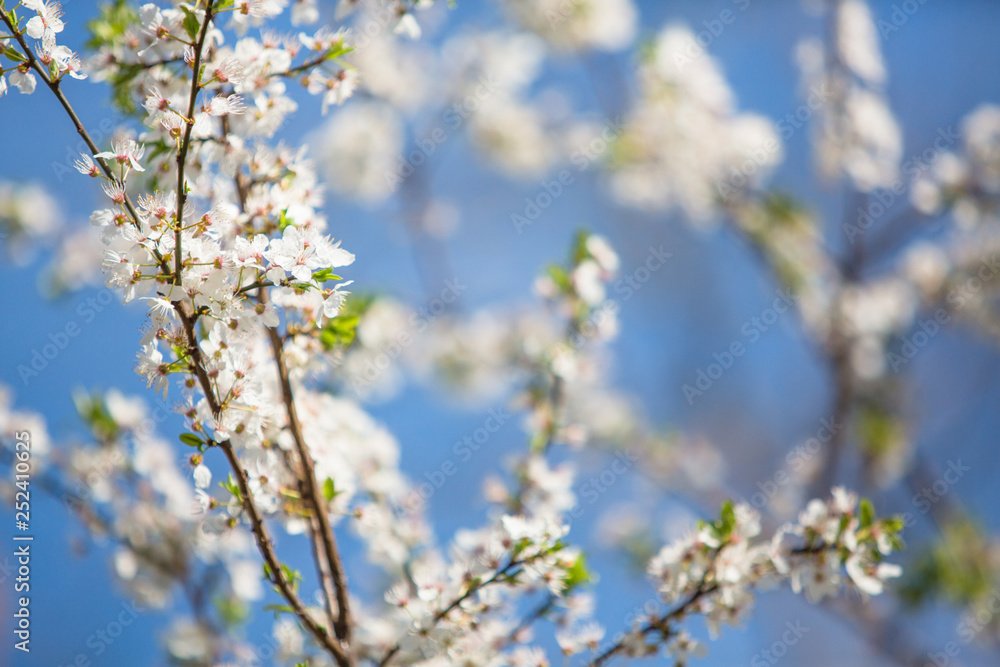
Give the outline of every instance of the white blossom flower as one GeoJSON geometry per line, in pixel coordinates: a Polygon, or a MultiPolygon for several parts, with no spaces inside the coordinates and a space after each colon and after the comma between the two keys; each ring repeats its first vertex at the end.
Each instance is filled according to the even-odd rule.
{"type": "Polygon", "coordinates": [[[10,82],[23,94],[30,94],[34,92],[36,85],[36,79],[34,73],[30,71],[27,67],[16,67],[10,74],[10,82]]]}
{"type": "Polygon", "coordinates": [[[204,463],[200,463],[194,468],[193,472],[195,484],[199,489],[205,489],[209,487],[211,483],[212,475],[208,467],[204,463]]]}
{"type": "Polygon", "coordinates": [[[113,142],[111,151],[106,151],[97,154],[93,157],[97,158],[116,161],[119,164],[141,172],[146,170],[138,163],[144,152],[144,146],[138,144],[131,139],[121,139],[113,142]]]}
{"type": "Polygon", "coordinates": [[[27,8],[38,13],[27,22],[26,29],[28,36],[34,39],[42,39],[48,35],[52,35],[63,31],[64,25],[62,20],[63,12],[59,2],[47,2],[43,0],[22,0],[22,4],[27,8]]]}
{"type": "Polygon", "coordinates": [[[881,563],[872,563],[861,553],[853,553],[847,560],[845,564],[846,569],[855,585],[863,592],[869,595],[877,595],[882,593],[886,579],[899,577],[902,573],[902,569],[897,564],[881,563]]]}

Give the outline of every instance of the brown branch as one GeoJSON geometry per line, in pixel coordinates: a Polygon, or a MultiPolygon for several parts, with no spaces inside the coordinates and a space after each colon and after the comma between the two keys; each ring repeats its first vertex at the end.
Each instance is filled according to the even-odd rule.
{"type": "MultiPolygon", "coordinates": [[[[309,538],[314,561],[316,565],[318,574],[324,593],[324,599],[326,612],[332,627],[336,627],[337,617],[333,604],[336,597],[335,587],[333,583],[333,575],[320,547],[321,543],[319,538],[321,529],[315,517],[310,518],[309,538]]],[[[300,487],[304,486],[303,480],[299,477],[300,487]]]]}
{"type": "MultiPolygon", "coordinates": [[[[252,497],[246,471],[242,466],[229,440],[215,444],[223,450],[236,476],[243,506],[247,513],[258,547],[272,574],[272,579],[301,621],[318,641],[334,658],[341,667],[352,667],[353,662],[339,642],[313,620],[284,576],[263,522],[252,497]]],[[[207,373],[194,328],[194,318],[188,315],[183,303],[179,302],[175,306],[180,316],[188,342],[188,351],[192,359],[192,365],[213,414],[218,416],[222,409],[207,373]]]]}
{"type": "Polygon", "coordinates": [[[197,41],[194,47],[194,57],[192,67],[192,77],[188,108],[185,120],[185,132],[176,156],[177,170],[177,208],[175,236],[174,259],[174,284],[180,286],[181,282],[182,255],[181,251],[183,210],[186,202],[185,177],[185,170],[187,154],[189,149],[194,122],[194,115],[198,94],[201,88],[200,82],[202,53],[209,26],[212,21],[212,0],[208,0],[205,9],[205,15],[197,41]]]}
{"type": "MultiPolygon", "coordinates": [[[[272,580],[300,620],[323,648],[330,653],[341,667],[352,667],[352,661],[342,646],[321,626],[314,621],[284,576],[263,522],[250,491],[246,471],[241,465],[229,440],[215,444],[223,450],[235,474],[241,494],[241,502],[248,515],[259,550],[272,573],[272,580]]],[[[0,10],[0,16],[22,48],[29,66],[36,72],[58,100],[73,123],[76,130],[88,147],[105,176],[114,182],[124,184],[114,174],[104,159],[95,157],[100,151],[89,135],[69,101],[60,89],[58,80],[52,80],[37,60],[30,48],[5,11],[0,10]]],[[[183,301],[174,303],[174,307],[182,324],[192,367],[214,416],[219,416],[222,406],[213,389],[200,348],[195,328],[198,318],[197,312],[189,312],[183,301]]],[[[189,116],[193,114],[197,93],[197,79],[200,68],[200,53],[211,17],[211,5],[208,6],[196,54],[189,116]]],[[[178,227],[178,237],[184,202],[183,181],[183,166],[186,158],[179,156],[178,227]]],[[[179,238],[175,238],[175,284],[179,284],[181,271],[179,238]]],[[[134,224],[139,225],[140,216],[126,193],[125,206],[134,224]]],[[[170,268],[160,253],[154,249],[153,254],[165,277],[170,275],[170,268]]],[[[190,138],[192,123],[188,123],[183,149],[185,154],[190,138]]]]}
{"type": "Polygon", "coordinates": [[[242,505],[247,514],[260,551],[264,558],[274,583],[300,620],[325,649],[331,653],[341,667],[350,667],[351,661],[343,648],[323,627],[318,625],[308,612],[285,576],[274,550],[272,540],[268,535],[262,518],[253,499],[246,471],[241,464],[229,440],[213,443],[222,449],[236,475],[237,484],[240,491],[242,505]]]}
{"type": "MultiPolygon", "coordinates": [[[[319,527],[315,518],[311,516],[309,523],[309,540],[314,561],[316,565],[318,577],[323,589],[325,608],[331,629],[336,623],[336,616],[333,606],[335,595],[332,578],[330,571],[320,547],[319,536],[319,527]]],[[[290,452],[286,450],[282,450],[283,457],[287,468],[296,478],[297,485],[300,498],[305,497],[306,493],[304,480],[296,470],[290,452]]]]}
{"type": "MultiPolygon", "coordinates": [[[[0,10],[0,16],[20,46],[26,58],[28,65],[35,71],[57,99],[66,112],[79,135],[83,139],[96,163],[101,169],[105,176],[114,182],[122,185],[124,192],[124,181],[116,177],[106,161],[102,158],[96,157],[100,150],[92,139],[67,98],[62,91],[60,85],[60,80],[50,78],[46,69],[42,67],[21,33],[12,22],[7,12],[0,10]]],[[[139,216],[129,197],[125,194],[125,207],[137,225],[139,216]]]]}
{"type": "MultiPolygon", "coordinates": [[[[528,562],[530,558],[521,560],[513,560],[495,573],[488,579],[470,587],[462,594],[456,598],[445,608],[434,615],[428,627],[422,629],[426,631],[433,628],[451,612],[467,599],[477,592],[488,586],[498,582],[502,578],[508,576],[512,570],[528,562]]],[[[387,652],[379,662],[377,667],[386,667],[393,657],[401,650],[404,637],[399,639],[387,652]]]]}
{"type": "Polygon", "coordinates": [[[555,606],[559,598],[553,594],[549,594],[545,601],[524,617],[515,629],[511,632],[507,643],[511,643],[516,640],[517,636],[526,630],[548,614],[555,606]]]}
{"type": "MultiPolygon", "coordinates": [[[[351,667],[353,663],[342,646],[323,628],[314,621],[285,578],[260,514],[254,502],[245,470],[241,464],[229,440],[215,444],[223,450],[236,477],[243,506],[247,513],[259,550],[272,574],[272,579],[301,621],[317,640],[335,659],[340,667],[351,667]]],[[[218,416],[222,409],[207,373],[194,328],[194,318],[188,315],[183,303],[179,302],[175,306],[181,318],[188,344],[188,351],[192,359],[192,365],[213,414],[218,416]]]]}
{"type": "Polygon", "coordinates": [[[282,72],[274,72],[269,74],[267,78],[280,77],[292,77],[323,64],[330,59],[327,55],[331,52],[328,50],[322,54],[302,63],[296,67],[292,67],[282,72]]]}
{"type": "MultiPolygon", "coordinates": [[[[637,635],[643,636],[657,632],[661,633],[660,643],[664,642],[675,634],[672,623],[681,620],[690,612],[693,605],[705,596],[713,593],[720,588],[717,581],[709,581],[707,577],[713,570],[715,561],[722,547],[713,550],[707,571],[694,591],[681,603],[667,614],[657,618],[652,618],[640,629],[625,634],[611,646],[586,665],[586,667],[599,667],[626,649],[626,640],[637,635]]],[[[818,543],[790,550],[792,555],[812,555],[837,549],[837,545],[820,541],[818,543]]],[[[768,563],[759,567],[766,568],[771,567],[768,563]]]]}
{"type": "Polygon", "coordinates": [[[268,328],[269,335],[277,366],[283,399],[288,417],[290,430],[293,437],[302,467],[302,478],[304,482],[306,496],[315,514],[321,540],[335,587],[338,608],[337,621],[334,628],[339,639],[349,646],[351,635],[351,625],[347,581],[327,512],[327,508],[316,479],[312,457],[304,440],[295,404],[287,368],[283,355],[283,340],[276,329],[268,328]]]}
{"type": "MultiPolygon", "coordinates": [[[[288,406],[289,422],[302,464],[303,470],[296,472],[291,462],[286,456],[286,464],[297,480],[300,495],[308,500],[314,515],[310,519],[310,541],[319,579],[324,592],[326,612],[338,638],[349,646],[350,638],[350,619],[348,610],[347,585],[332,529],[328,520],[325,504],[320,502],[312,460],[304,445],[283,357],[283,342],[275,329],[268,329],[273,345],[278,335],[277,345],[274,352],[279,371],[279,379],[288,406]],[[336,598],[338,606],[337,613],[334,613],[333,602],[336,598]]],[[[245,213],[248,190],[243,173],[237,168],[234,178],[241,210],[245,213]]],[[[224,144],[227,139],[230,129],[228,118],[223,115],[221,122],[224,144]]],[[[267,300],[267,292],[262,289],[259,294],[259,301],[264,304],[267,300]]],[[[260,279],[254,287],[264,287],[274,284],[260,279]]],[[[247,287],[236,292],[241,294],[251,290],[247,287]]],[[[348,656],[349,662],[354,659],[348,656]]]]}
{"type": "Polygon", "coordinates": [[[696,590],[681,604],[663,617],[651,620],[637,632],[627,634],[589,663],[586,667],[599,667],[625,649],[625,639],[636,634],[646,635],[659,631],[662,635],[662,640],[668,639],[673,631],[670,624],[674,621],[682,618],[696,602],[717,589],[717,584],[709,584],[703,579],[696,590]]]}

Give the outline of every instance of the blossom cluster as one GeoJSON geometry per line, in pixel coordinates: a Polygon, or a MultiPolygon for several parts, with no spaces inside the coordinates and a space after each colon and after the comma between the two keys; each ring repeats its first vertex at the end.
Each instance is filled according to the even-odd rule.
{"type": "Polygon", "coordinates": [[[813,604],[834,595],[849,583],[865,594],[876,595],[882,592],[886,581],[901,574],[901,567],[882,560],[902,545],[898,536],[903,524],[898,518],[876,519],[870,503],[841,488],[834,488],[829,500],[812,499],[795,523],[783,524],[769,540],[760,540],[760,514],[746,504],[725,504],[718,522],[702,523],[692,535],[662,548],[649,564],[648,574],[664,602],[673,611],[636,620],[637,629],[620,642],[622,653],[639,656],[657,652],[657,644],[675,636],[682,641],[669,644],[669,652],[679,661],[696,649],[694,641],[677,633],[676,624],[689,614],[703,615],[714,638],[726,624],[736,624],[746,618],[755,600],[754,589],[768,589],[786,580],[813,604]]]}
{"type": "Polygon", "coordinates": [[[626,121],[627,130],[616,144],[611,162],[613,190],[616,198],[627,205],[656,210],[677,207],[695,221],[714,217],[719,200],[735,196],[734,192],[755,187],[763,182],[767,173],[782,160],[781,140],[773,123],[758,114],[736,112],[732,93],[715,61],[701,49],[693,32],[682,25],[670,25],[660,32],[639,69],[641,92],[626,121]]]}
{"type": "MultiPolygon", "coordinates": [[[[498,171],[516,176],[547,174],[557,167],[605,165],[612,197],[620,204],[655,211],[678,210],[695,223],[724,218],[759,251],[783,287],[793,292],[807,333],[831,357],[843,403],[864,398],[859,421],[872,438],[865,465],[899,475],[907,444],[886,391],[885,352],[914,324],[920,306],[935,303],[982,258],[983,244],[945,252],[927,243],[908,249],[899,269],[870,277],[829,251],[808,210],[766,187],[785,150],[775,122],[739,108],[720,68],[687,27],[667,25],[637,60],[638,92],[618,119],[576,118],[559,92],[539,91],[549,52],[622,51],[636,37],[637,11],[631,0],[504,2],[515,27],[450,36],[437,52],[416,42],[427,2],[342,0],[333,27],[314,28],[322,9],[314,0],[216,0],[108,6],[95,23],[87,63],[57,41],[65,26],[58,3],[30,0],[25,17],[0,8],[7,29],[0,82],[30,94],[40,81],[70,110],[64,75],[104,82],[129,120],[108,143],[80,156],[75,168],[100,186],[107,200],[90,218],[106,285],[148,309],[135,371],[183,416],[185,456],[178,464],[173,445],[155,432],[147,405],[116,392],[77,398],[92,443],[55,458],[71,504],[87,528],[115,543],[114,572],[127,591],[151,606],[167,607],[181,591],[191,609],[170,628],[165,644],[173,659],[190,665],[246,664],[253,651],[224,631],[275,590],[277,656],[290,664],[548,665],[535,625],[549,620],[563,655],[587,654],[595,661],[665,652],[681,664],[703,648],[680,624],[691,615],[703,615],[713,635],[748,616],[758,591],[783,582],[815,603],[849,588],[880,595],[901,570],[885,559],[901,547],[899,519],[876,517],[870,503],[839,487],[765,538],[760,514],[745,504],[725,503],[719,519],[664,547],[643,564],[666,611],[644,615],[608,646],[596,617],[585,553],[568,527],[579,504],[575,452],[635,446],[648,474],[717,498],[725,469],[717,449],[701,439],[667,438],[643,422],[631,396],[610,386],[606,345],[618,334],[618,307],[609,290],[623,263],[603,235],[580,233],[565,264],[550,266],[533,284],[540,304],[509,311],[421,312],[389,298],[360,295],[340,273],[356,261],[337,222],[326,219],[323,171],[336,194],[371,204],[400,191],[418,234],[441,228],[446,206],[421,199],[415,169],[459,128],[498,171]],[[465,400],[502,401],[521,411],[527,446],[482,485],[489,514],[482,527],[461,530],[440,547],[414,484],[400,469],[400,443],[359,404],[391,393],[407,373],[446,384],[465,400]],[[327,121],[314,154],[276,139],[304,96],[315,96],[327,121]],[[388,590],[371,601],[349,586],[337,541],[347,534],[356,539],[388,590]],[[315,591],[278,555],[273,530],[308,539],[316,568],[315,591]],[[406,152],[409,125],[429,119],[438,126],[406,152]]],[[[816,149],[823,172],[869,194],[899,178],[900,134],[884,96],[886,76],[870,11],[862,0],[841,0],[829,8],[833,40],[799,47],[805,89],[827,91],[816,113],[816,149]]],[[[911,198],[924,214],[952,209],[963,228],[973,228],[996,212],[1000,113],[984,106],[965,121],[963,156],[949,154],[916,179],[911,198]]],[[[15,240],[49,236],[56,216],[44,198],[0,188],[0,221],[15,240]]],[[[93,245],[71,242],[61,250],[63,284],[93,272],[93,245]]],[[[49,439],[34,416],[10,411],[6,391],[0,397],[0,432],[31,425],[41,454],[49,439]]]]}

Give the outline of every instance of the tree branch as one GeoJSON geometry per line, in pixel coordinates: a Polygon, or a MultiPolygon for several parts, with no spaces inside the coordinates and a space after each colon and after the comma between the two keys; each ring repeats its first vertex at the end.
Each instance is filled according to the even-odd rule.
{"type": "Polygon", "coordinates": [[[205,15],[195,47],[192,68],[192,77],[188,107],[185,122],[185,131],[176,156],[177,170],[177,209],[175,234],[174,261],[174,285],[181,286],[182,251],[182,228],[183,212],[186,201],[185,176],[186,157],[189,149],[194,122],[194,115],[198,93],[200,89],[201,63],[202,53],[209,26],[212,21],[212,0],[206,2],[205,15]]]}
{"type": "Polygon", "coordinates": [[[268,328],[269,335],[277,366],[282,393],[291,431],[303,470],[302,475],[307,499],[315,513],[321,539],[335,587],[338,607],[337,621],[335,625],[335,630],[339,639],[346,644],[350,645],[351,627],[347,581],[328,516],[326,504],[322,497],[316,478],[312,457],[302,435],[301,425],[298,418],[287,368],[283,355],[283,342],[280,335],[276,329],[268,328]]]}
{"type": "Polygon", "coordinates": [[[340,667],[350,667],[352,663],[343,647],[322,627],[318,625],[300,600],[285,576],[274,550],[272,540],[268,535],[262,518],[252,496],[247,475],[236,454],[230,441],[213,443],[222,449],[235,473],[243,507],[247,514],[260,551],[268,567],[272,581],[278,588],[283,597],[288,601],[296,615],[315,638],[335,659],[340,667]]]}

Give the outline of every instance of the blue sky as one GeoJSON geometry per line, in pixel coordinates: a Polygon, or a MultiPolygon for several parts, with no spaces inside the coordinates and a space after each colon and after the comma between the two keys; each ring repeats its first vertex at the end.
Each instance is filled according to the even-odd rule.
{"type": "MultiPolygon", "coordinates": [[[[584,226],[608,235],[627,268],[644,260],[650,246],[664,245],[674,256],[621,310],[623,334],[614,344],[616,382],[638,398],[649,421],[705,434],[725,451],[736,488],[748,494],[794,444],[812,435],[829,411],[825,370],[811,352],[793,318],[781,319],[704,398],[689,407],[680,389],[714,354],[740,338],[740,326],[772,302],[774,288],[745,247],[725,231],[693,232],[673,217],[638,214],[610,205],[597,174],[588,172],[521,237],[513,231],[508,217],[538,191],[538,181],[510,182],[487,169],[462,138],[456,138],[433,173],[434,192],[461,205],[461,227],[446,243],[456,277],[469,287],[459,306],[466,310],[489,304],[527,301],[535,272],[546,262],[563,257],[574,229],[584,226]]],[[[35,282],[43,257],[26,266],[0,265],[0,292],[8,314],[0,322],[0,378],[16,390],[18,406],[44,412],[54,435],[72,434],[78,427],[69,391],[75,387],[118,387],[154,400],[131,368],[143,318],[140,309],[112,304],[88,321],[85,304],[102,292],[88,289],[53,303],[41,301],[35,282]],[[81,331],[41,375],[24,384],[15,371],[54,333],[75,322],[81,331]]],[[[63,665],[82,652],[96,665],[152,666],[163,662],[150,645],[163,625],[164,615],[146,611],[98,657],[87,639],[117,616],[126,600],[115,586],[105,560],[107,547],[84,540],[81,528],[57,502],[34,494],[33,651],[29,660],[10,651],[7,613],[1,622],[0,664],[63,665]],[[89,545],[80,555],[73,545],[89,545]]],[[[1000,103],[999,4],[984,0],[959,3],[929,0],[883,43],[890,73],[889,100],[903,127],[907,157],[923,151],[941,127],[954,126],[980,102],[1000,103]]],[[[922,450],[931,463],[942,468],[950,457],[963,457],[976,467],[958,491],[971,511],[996,530],[992,511],[999,493],[988,472],[996,469],[1000,357],[989,343],[962,330],[949,330],[910,368],[912,412],[922,450]]],[[[754,1],[710,44],[743,108],[778,118],[799,106],[793,51],[797,39],[820,28],[793,0],[754,1]]],[[[83,225],[100,200],[91,180],[52,167],[76,152],[77,137],[51,97],[42,89],[30,98],[11,93],[0,101],[1,179],[39,182],[57,194],[72,225],[83,225]]],[[[420,280],[393,204],[374,211],[331,198],[331,229],[358,258],[348,276],[366,289],[383,289],[419,306],[420,280]]],[[[370,409],[392,429],[403,447],[403,468],[417,479],[449,457],[453,443],[482,424],[486,411],[466,411],[419,387],[409,387],[393,400],[370,409]]],[[[821,612],[780,594],[762,599],[757,618],[746,629],[727,631],[703,665],[742,664],[772,641],[787,620],[799,619],[815,629],[788,660],[797,662],[809,651],[842,644],[846,632],[821,612]]],[[[440,539],[482,520],[484,504],[476,500],[483,475],[524,444],[521,429],[514,420],[431,501],[440,539]]],[[[818,188],[811,174],[807,132],[798,132],[786,146],[786,160],[774,182],[821,212],[835,229],[843,207],[840,190],[818,188]]],[[[630,59],[623,55],[554,60],[541,83],[562,88],[580,108],[595,112],[598,105],[584,68],[593,68],[611,89],[630,59]]],[[[641,579],[615,573],[614,555],[597,548],[592,565],[606,573],[597,588],[604,620],[613,633],[627,613],[652,593],[641,579]]],[[[667,21],[683,20],[697,28],[742,1],[642,1],[642,31],[650,36],[667,21]]],[[[118,122],[99,85],[84,81],[69,86],[70,95],[89,129],[118,122]]],[[[319,121],[318,106],[305,103],[285,129],[285,139],[296,143],[319,121]]],[[[460,1],[450,24],[491,24],[495,7],[460,1]]],[[[922,619],[930,647],[946,641],[955,619],[944,613],[922,619]]],[[[65,3],[70,26],[63,41],[78,46],[83,38],[75,26],[95,10],[89,2],[65,3]]],[[[375,587],[364,575],[359,554],[352,551],[345,557],[362,589],[375,587]]],[[[879,499],[887,511],[906,511],[909,498],[892,495],[879,499]]],[[[600,502],[612,503],[642,482],[630,479],[600,502]]],[[[595,506],[573,528],[588,535],[599,512],[595,506]]],[[[894,3],[871,2],[875,15],[890,20],[894,3]]],[[[0,604],[10,604],[10,581],[0,584],[0,604]]],[[[179,419],[164,427],[168,433],[179,430],[179,419]]],[[[13,547],[0,546],[0,562],[13,547]]],[[[843,242],[831,231],[830,244],[843,242]]],[[[599,471],[599,458],[587,463],[599,471]]]]}

